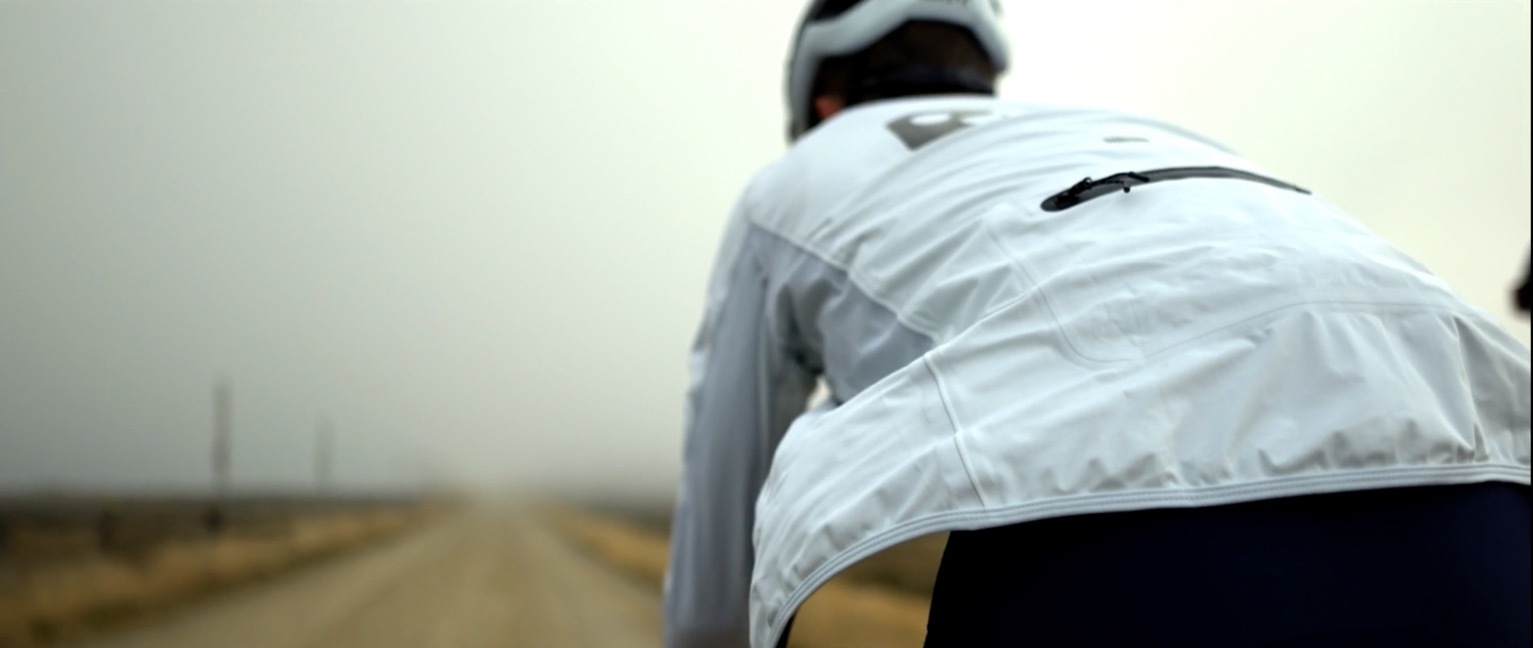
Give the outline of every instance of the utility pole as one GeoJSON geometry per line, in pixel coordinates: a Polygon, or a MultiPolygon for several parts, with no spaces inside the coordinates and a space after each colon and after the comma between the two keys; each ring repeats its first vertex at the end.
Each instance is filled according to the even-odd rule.
{"type": "Polygon", "coordinates": [[[214,425],[212,449],[213,485],[215,498],[220,502],[227,496],[230,484],[230,473],[232,454],[232,420],[233,410],[232,387],[227,377],[220,376],[214,388],[214,425]]]}
{"type": "Polygon", "coordinates": [[[211,450],[213,486],[213,502],[203,515],[203,523],[206,531],[214,536],[223,532],[226,519],[226,501],[230,487],[230,471],[232,460],[232,422],[233,410],[232,387],[227,376],[220,376],[215,382],[213,397],[214,413],[213,437],[211,450]]]}
{"type": "Polygon", "coordinates": [[[335,439],[333,423],[326,417],[321,417],[317,425],[315,439],[314,457],[315,485],[316,491],[321,494],[328,494],[332,486],[333,478],[334,446],[335,439]]]}

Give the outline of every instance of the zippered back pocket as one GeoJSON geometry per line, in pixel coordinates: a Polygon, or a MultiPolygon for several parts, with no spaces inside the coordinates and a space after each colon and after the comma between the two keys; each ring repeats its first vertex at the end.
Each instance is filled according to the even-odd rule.
{"type": "Polygon", "coordinates": [[[1118,173],[1098,179],[1086,178],[1067,189],[1049,197],[1041,203],[1040,208],[1048,212],[1058,212],[1077,206],[1083,203],[1118,191],[1129,192],[1132,187],[1164,181],[1200,178],[1216,178],[1246,180],[1306,194],[1311,192],[1302,188],[1285,182],[1249,172],[1222,167],[1179,167],[1147,171],[1118,173]]]}

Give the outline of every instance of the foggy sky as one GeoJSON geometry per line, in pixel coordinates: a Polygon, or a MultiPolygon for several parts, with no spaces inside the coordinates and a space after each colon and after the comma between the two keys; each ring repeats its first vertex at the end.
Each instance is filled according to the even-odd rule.
{"type": "MultiPolygon", "coordinates": [[[[311,437],[321,416],[335,421],[339,483],[353,489],[450,477],[483,485],[586,484],[665,494],[678,469],[685,358],[724,215],[750,174],[783,151],[782,59],[800,3],[771,0],[531,0],[488,3],[29,2],[0,4],[0,488],[199,487],[208,482],[213,383],[222,374],[233,383],[236,486],[303,488],[311,484],[311,437]]],[[[1120,107],[1167,118],[1223,141],[1281,177],[1316,191],[1414,255],[1527,341],[1528,325],[1506,309],[1506,291],[1525,260],[1529,241],[1529,20],[1526,2],[1138,1],[1011,2],[1007,16],[1016,62],[1003,96],[1120,107]]]]}

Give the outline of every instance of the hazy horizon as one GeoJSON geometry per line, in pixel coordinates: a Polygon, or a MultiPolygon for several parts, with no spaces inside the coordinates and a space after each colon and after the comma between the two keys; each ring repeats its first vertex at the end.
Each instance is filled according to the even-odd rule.
{"type": "MultiPolygon", "coordinates": [[[[233,386],[234,488],[311,488],[314,427],[328,417],[336,428],[336,485],[347,492],[437,482],[489,488],[561,488],[649,497],[667,496],[679,467],[685,361],[716,242],[730,205],[752,173],[784,151],[781,66],[800,4],[769,0],[420,2],[416,3],[12,2],[0,4],[0,490],[203,489],[209,483],[214,381],[226,375],[233,386]]],[[[1006,17],[1016,65],[1001,87],[1006,98],[1112,106],[1163,117],[1224,142],[1280,177],[1314,190],[1423,262],[1527,342],[1528,321],[1511,314],[1506,295],[1529,254],[1529,15],[1527,2],[1289,1],[1011,2],[1006,17]]]]}

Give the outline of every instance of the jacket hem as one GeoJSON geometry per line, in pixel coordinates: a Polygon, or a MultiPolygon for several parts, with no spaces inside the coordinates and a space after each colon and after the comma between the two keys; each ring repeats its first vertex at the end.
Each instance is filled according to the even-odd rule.
{"type": "Polygon", "coordinates": [[[1496,481],[1530,484],[1530,466],[1498,464],[1476,464],[1472,465],[1395,467],[1268,479],[1257,482],[1179,489],[1167,489],[1074,495],[980,510],[951,511],[917,518],[862,539],[825,562],[792,591],[784,606],[774,612],[765,645],[772,646],[778,641],[788,618],[817,590],[838,573],[857,562],[896,544],[932,533],[990,528],[1043,519],[1096,513],[1163,508],[1194,508],[1296,496],[1401,487],[1461,484],[1496,481]]]}

